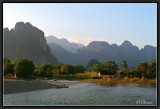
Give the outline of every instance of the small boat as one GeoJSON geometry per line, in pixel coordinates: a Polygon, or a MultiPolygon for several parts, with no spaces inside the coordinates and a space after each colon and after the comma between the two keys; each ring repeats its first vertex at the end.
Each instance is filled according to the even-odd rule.
{"type": "Polygon", "coordinates": [[[68,88],[69,86],[69,84],[64,84],[66,85],[62,88],[68,88]]]}

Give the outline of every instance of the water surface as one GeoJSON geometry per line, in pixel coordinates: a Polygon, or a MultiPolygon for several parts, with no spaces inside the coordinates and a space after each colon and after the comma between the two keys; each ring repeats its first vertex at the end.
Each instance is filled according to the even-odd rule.
{"type": "Polygon", "coordinates": [[[52,89],[35,91],[13,94],[8,94],[3,96],[4,98],[4,105],[11,106],[31,106],[66,106],[70,105],[75,106],[98,106],[96,105],[103,106],[111,106],[109,105],[116,106],[123,105],[127,106],[138,105],[156,105],[156,97],[157,99],[156,92],[156,85],[154,84],[108,84],[104,85],[89,83],[84,83],[76,81],[60,81],[62,82],[72,84],[79,83],[76,85],[72,85],[68,87],[70,88],[52,89]]]}

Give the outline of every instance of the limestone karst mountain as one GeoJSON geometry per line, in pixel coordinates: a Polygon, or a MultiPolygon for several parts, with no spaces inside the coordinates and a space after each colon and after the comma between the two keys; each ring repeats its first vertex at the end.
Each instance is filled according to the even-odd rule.
{"type": "Polygon", "coordinates": [[[30,23],[18,22],[13,29],[9,30],[8,28],[4,28],[4,57],[6,57],[12,60],[14,60],[20,58],[27,58],[32,60],[36,63],[38,64],[55,63],[61,63],[68,64],[77,65],[77,64],[85,66],[88,64],[91,59],[95,59],[99,61],[99,62],[103,62],[111,60],[116,62],[119,66],[122,60],[126,60],[129,67],[136,67],[139,62],[144,61],[150,62],[152,59],[156,58],[156,50],[157,48],[150,45],[143,46],[145,47],[141,49],[140,49],[127,40],[122,43],[122,44],[118,46],[117,44],[109,44],[108,42],[104,41],[94,41],[90,42],[87,46],[85,46],[81,44],[74,43],[70,43],[67,39],[63,38],[64,39],[59,39],[53,36],[45,37],[44,36],[44,32],[36,27],[32,26],[30,23]]]}
{"type": "Polygon", "coordinates": [[[29,23],[19,22],[17,23],[16,23],[15,27],[10,30],[8,28],[4,28],[4,57],[6,57],[12,60],[15,60],[21,58],[27,58],[33,61],[34,63],[39,64],[56,63],[58,63],[58,60],[51,54],[50,49],[47,44],[44,36],[44,32],[33,26],[29,23]]]}

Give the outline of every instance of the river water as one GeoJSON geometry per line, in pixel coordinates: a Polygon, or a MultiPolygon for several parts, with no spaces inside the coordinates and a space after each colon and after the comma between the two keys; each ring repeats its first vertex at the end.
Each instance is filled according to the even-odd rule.
{"type": "Polygon", "coordinates": [[[157,101],[156,100],[157,96],[156,85],[154,84],[139,84],[135,83],[131,84],[112,84],[104,85],[89,83],[85,83],[73,81],[59,81],[62,82],[72,84],[69,88],[53,89],[26,92],[15,94],[11,94],[3,95],[3,105],[6,106],[127,106],[144,105],[146,106],[151,105],[155,106],[157,105],[157,101]],[[76,86],[75,83],[79,83],[76,86]]]}

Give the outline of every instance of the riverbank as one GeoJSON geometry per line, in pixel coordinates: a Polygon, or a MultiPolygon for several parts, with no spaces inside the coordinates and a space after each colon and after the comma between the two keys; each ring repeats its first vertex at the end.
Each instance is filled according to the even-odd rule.
{"type": "Polygon", "coordinates": [[[70,82],[66,80],[28,80],[30,81],[22,80],[6,79],[4,79],[4,95],[7,94],[11,94],[25,92],[31,91],[42,90],[54,88],[68,88],[70,86],[77,85],[83,82],[95,83],[98,84],[119,83],[125,84],[136,83],[148,83],[155,84],[157,83],[156,79],[137,78],[132,78],[124,77],[126,78],[116,79],[107,78],[105,79],[87,79],[75,81],[75,80],[71,82],[70,82]]]}
{"type": "Polygon", "coordinates": [[[62,84],[61,82],[55,81],[50,82],[46,81],[38,81],[32,80],[28,81],[24,80],[19,80],[5,79],[4,82],[4,95],[9,94],[19,93],[32,91],[41,90],[56,88],[62,88],[66,87],[66,84],[62,84]]]}
{"type": "Polygon", "coordinates": [[[89,79],[81,80],[79,81],[94,83],[104,83],[102,84],[109,83],[152,83],[156,84],[157,82],[157,80],[155,79],[150,79],[142,78],[138,78],[134,77],[136,78],[132,78],[124,77],[126,78],[114,79],[110,78],[102,79],[89,79]]]}

